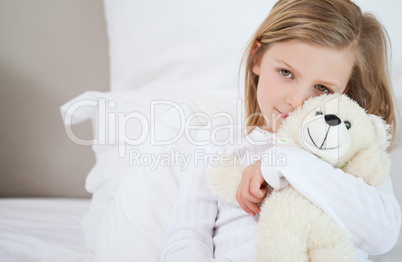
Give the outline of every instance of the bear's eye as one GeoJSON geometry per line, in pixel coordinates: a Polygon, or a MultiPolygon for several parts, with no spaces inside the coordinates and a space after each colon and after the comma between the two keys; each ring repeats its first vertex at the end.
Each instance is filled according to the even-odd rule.
{"type": "Polygon", "coordinates": [[[344,123],[347,129],[350,129],[351,125],[352,124],[348,121],[345,121],[344,123]]]}
{"type": "Polygon", "coordinates": [[[317,111],[315,115],[315,116],[322,115],[323,115],[323,113],[319,111],[317,111]]]}

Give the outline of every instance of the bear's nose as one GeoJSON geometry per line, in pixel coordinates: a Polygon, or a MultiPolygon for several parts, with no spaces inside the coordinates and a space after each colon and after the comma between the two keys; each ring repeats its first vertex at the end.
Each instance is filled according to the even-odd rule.
{"type": "Polygon", "coordinates": [[[336,126],[340,124],[341,122],[341,120],[335,115],[331,114],[327,114],[326,116],[325,114],[325,120],[328,125],[332,126],[336,126]]]}

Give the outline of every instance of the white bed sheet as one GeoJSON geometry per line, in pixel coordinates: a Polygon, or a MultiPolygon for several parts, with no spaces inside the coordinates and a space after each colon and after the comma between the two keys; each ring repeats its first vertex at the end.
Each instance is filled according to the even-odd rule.
{"type": "Polygon", "coordinates": [[[78,253],[85,253],[84,236],[81,222],[83,215],[89,208],[90,199],[38,198],[5,198],[0,200],[0,262],[33,262],[40,261],[44,258],[57,254],[78,253]]]}
{"type": "MultiPolygon", "coordinates": [[[[93,257],[85,252],[84,239],[84,235],[81,222],[84,214],[89,209],[90,199],[37,198],[5,198],[0,200],[0,262],[91,262],[93,257]]],[[[398,243],[390,253],[380,256],[372,257],[371,260],[379,262],[391,262],[402,261],[402,247],[398,240],[398,243]]]]}

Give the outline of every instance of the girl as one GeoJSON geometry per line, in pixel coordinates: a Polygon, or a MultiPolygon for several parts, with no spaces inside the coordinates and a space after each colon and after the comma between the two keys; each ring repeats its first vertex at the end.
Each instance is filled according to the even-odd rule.
{"type": "MultiPolygon", "coordinates": [[[[204,156],[231,154],[246,156],[262,155],[267,147],[266,136],[276,132],[288,114],[310,97],[328,93],[345,93],[373,114],[382,115],[389,124],[395,124],[394,104],[387,65],[387,40],[385,31],[373,16],[361,12],[360,8],[348,0],[279,0],[254,35],[245,54],[246,66],[245,96],[246,100],[247,133],[239,142],[220,146],[210,145],[196,152],[204,152],[204,156]]],[[[177,205],[173,214],[170,227],[167,233],[167,243],[162,257],[162,261],[255,261],[255,226],[258,221],[259,203],[267,193],[260,186],[279,174],[275,168],[259,163],[253,164],[254,157],[245,158],[249,166],[244,171],[236,198],[244,210],[224,202],[209,191],[207,180],[208,167],[197,153],[183,177],[177,205]]],[[[286,156],[287,164],[281,174],[300,192],[329,214],[346,229],[358,250],[360,261],[367,261],[367,254],[380,254],[390,250],[398,238],[400,223],[400,208],[394,196],[390,179],[377,188],[369,186],[352,176],[336,169],[305,151],[294,147],[276,147],[277,151],[286,156]],[[300,170],[299,179],[294,179],[286,167],[300,170]],[[310,179],[319,175],[321,179],[310,179]]],[[[217,141],[228,141],[226,132],[214,132],[217,141]]],[[[209,133],[203,133],[199,141],[204,141],[211,138],[209,133]]]]}

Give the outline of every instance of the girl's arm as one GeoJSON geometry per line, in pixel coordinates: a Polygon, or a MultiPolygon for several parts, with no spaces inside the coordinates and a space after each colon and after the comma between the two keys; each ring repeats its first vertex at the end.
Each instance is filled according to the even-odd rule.
{"type": "MultiPolygon", "coordinates": [[[[189,166],[185,171],[182,178],[177,202],[171,218],[169,227],[166,233],[166,238],[164,250],[162,256],[162,261],[168,262],[185,261],[198,261],[202,262],[211,261],[216,262],[255,261],[255,230],[256,220],[245,213],[235,205],[231,205],[218,201],[218,197],[209,190],[208,179],[207,173],[209,169],[209,157],[218,156],[223,153],[232,153],[231,147],[223,147],[208,146],[204,147],[198,147],[193,150],[189,166]],[[218,203],[224,207],[218,210],[218,203]],[[216,236],[215,231],[221,231],[216,236]],[[217,212],[221,212],[219,218],[217,212]],[[214,236],[218,239],[214,242],[214,236]],[[214,258],[214,256],[219,256],[219,258],[214,258]]],[[[210,139],[210,134],[208,131],[198,136],[196,141],[206,141],[210,139]]]]}
{"type": "MultiPolygon", "coordinates": [[[[286,163],[281,165],[273,163],[269,166],[267,159],[262,161],[260,174],[243,172],[251,182],[254,176],[258,178],[261,174],[271,186],[278,188],[282,187],[289,183],[302,194],[330,215],[342,227],[349,233],[354,244],[359,248],[371,255],[384,253],[390,250],[398,240],[401,220],[401,211],[399,205],[394,196],[389,176],[381,186],[375,187],[369,186],[362,180],[335,168],[302,149],[294,146],[283,146],[270,148],[278,157],[280,153],[286,158],[286,163]]],[[[266,156],[271,154],[267,152],[266,156]]]]}
{"type": "MultiPolygon", "coordinates": [[[[162,261],[209,261],[213,261],[213,235],[214,225],[217,213],[217,198],[209,192],[207,181],[207,168],[201,163],[199,166],[191,164],[190,168],[187,168],[182,177],[178,200],[170,221],[170,225],[167,232],[164,251],[162,255],[162,261]]],[[[194,155],[193,155],[190,163],[194,163],[194,155]]]]}
{"type": "MultiPolygon", "coordinates": [[[[216,195],[212,193],[209,189],[207,178],[207,174],[209,167],[207,157],[213,154],[219,154],[218,149],[211,144],[210,146],[195,146],[192,151],[191,159],[189,160],[189,164],[182,176],[180,186],[177,202],[172,214],[165,238],[165,246],[162,255],[162,262],[168,262],[187,261],[205,262],[207,261],[220,262],[237,261],[225,257],[218,259],[214,259],[214,246],[213,239],[218,210],[218,200],[216,195]]],[[[211,136],[209,129],[200,130],[195,141],[202,142],[209,141],[211,136]]],[[[232,252],[235,256],[237,252],[232,252]]]]}

